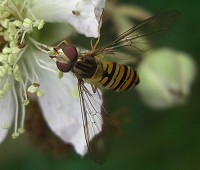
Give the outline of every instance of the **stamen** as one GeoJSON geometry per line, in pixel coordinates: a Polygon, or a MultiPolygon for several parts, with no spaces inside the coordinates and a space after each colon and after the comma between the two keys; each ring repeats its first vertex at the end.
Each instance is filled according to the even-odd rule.
{"type": "Polygon", "coordinates": [[[9,17],[11,15],[11,11],[8,7],[8,0],[4,0],[6,1],[1,2],[0,7],[0,14],[1,12],[0,17],[1,19],[5,19],[9,17]]]}
{"type": "Polygon", "coordinates": [[[27,32],[27,31],[24,31],[22,35],[22,37],[20,43],[21,45],[24,41],[25,36],[27,32]]]}
{"type": "Polygon", "coordinates": [[[7,82],[6,82],[3,87],[3,90],[4,94],[8,92],[10,89],[10,84],[7,82]]]}
{"type": "Polygon", "coordinates": [[[29,66],[32,73],[32,78],[34,81],[32,82],[39,82],[39,78],[35,70],[35,68],[32,63],[29,62],[29,66]]]}
{"type": "Polygon", "coordinates": [[[32,27],[33,22],[30,18],[26,18],[23,20],[23,24],[22,24],[25,31],[29,31],[32,27]]]}
{"type": "Polygon", "coordinates": [[[23,100],[22,103],[24,106],[28,105],[30,102],[27,98],[26,100],[23,100]]]}
{"type": "Polygon", "coordinates": [[[32,12],[29,6],[26,7],[26,8],[31,17],[35,20],[38,20],[36,18],[32,12]]]}
{"type": "Polygon", "coordinates": [[[23,18],[21,14],[18,10],[15,5],[12,1],[13,0],[9,1],[10,5],[10,7],[12,10],[12,12],[15,12],[18,17],[22,20],[23,20],[23,18]]]}
{"type": "Polygon", "coordinates": [[[30,75],[30,72],[28,76],[26,73],[28,73],[27,69],[24,63],[22,63],[23,71],[25,73],[24,76],[26,77],[25,86],[26,89],[27,85],[29,80],[32,84],[36,81],[35,80],[33,75],[30,75]]]}
{"type": "Polygon", "coordinates": [[[15,78],[16,81],[21,81],[22,80],[22,76],[20,70],[19,71],[19,67],[20,66],[16,65],[15,66],[13,69],[13,74],[15,78]]]}
{"type": "Polygon", "coordinates": [[[24,2],[20,10],[19,9],[19,13],[22,13],[23,9],[24,10],[27,3],[27,0],[24,0],[24,2]]]}
{"type": "Polygon", "coordinates": [[[19,134],[23,134],[25,131],[25,129],[23,128],[18,128],[18,130],[17,130],[19,134]]]}
{"type": "Polygon", "coordinates": [[[23,31],[23,29],[22,28],[18,29],[18,31],[14,34],[14,38],[17,39],[18,39],[19,35],[19,33],[23,31]]]}
{"type": "MultiPolygon", "coordinates": [[[[25,78],[25,83],[23,79],[22,78],[21,85],[23,90],[24,100],[22,100],[23,102],[22,101],[23,105],[26,105],[30,102],[28,100],[26,88],[28,83],[28,79],[26,75],[25,78]]],[[[25,68],[24,64],[23,65],[25,68]]]]}
{"type": "Polygon", "coordinates": [[[28,13],[27,16],[28,14],[35,20],[37,20],[33,13],[32,12],[30,6],[30,1],[25,0],[26,2],[26,9],[28,13]]]}
{"type": "Polygon", "coordinates": [[[8,82],[8,78],[6,79],[4,79],[2,83],[2,87],[3,86],[1,90],[0,91],[0,99],[4,97],[5,94],[9,92],[10,88],[10,84],[8,82]]]}
{"type": "Polygon", "coordinates": [[[14,95],[15,103],[16,107],[15,112],[16,110],[15,115],[14,129],[14,133],[12,135],[13,139],[14,139],[19,136],[17,132],[17,129],[18,125],[17,127],[18,121],[18,117],[19,109],[19,105],[17,96],[16,91],[14,85],[12,89],[14,95]]]}
{"type": "MultiPolygon", "coordinates": [[[[21,82],[24,93],[24,99],[22,99],[22,104],[25,106],[29,104],[29,101],[27,95],[27,91],[31,93],[37,93],[39,86],[40,85],[36,85],[32,79],[28,79],[30,78],[29,77],[26,73],[25,76],[25,83],[23,79],[22,81],[23,82],[21,82]],[[26,90],[28,82],[28,80],[30,80],[30,82],[33,84],[26,90]]],[[[24,63],[22,63],[22,65],[24,72],[27,72],[27,70],[24,63]]]]}
{"type": "Polygon", "coordinates": [[[0,82],[0,88],[3,88],[3,86],[5,83],[7,79],[8,78],[2,78],[0,82]]]}
{"type": "Polygon", "coordinates": [[[38,97],[44,96],[44,91],[40,90],[36,90],[38,91],[36,93],[38,97]]]}
{"type": "MultiPolygon", "coordinates": [[[[1,26],[5,27],[3,28],[8,28],[9,26],[10,20],[8,19],[3,20],[5,21],[1,21],[1,26]]],[[[1,32],[3,30],[2,28],[1,32]]]]}
{"type": "MultiPolygon", "coordinates": [[[[25,115],[25,106],[26,105],[22,104],[21,118],[21,122],[20,127],[22,127],[18,129],[18,132],[21,133],[22,131],[22,129],[24,129],[25,115]],[[21,129],[21,130],[20,131],[20,129],[21,129]]],[[[21,102],[23,103],[24,101],[23,97],[24,96],[20,95],[21,102]]],[[[22,88],[20,91],[21,95],[22,93],[22,88]]]]}
{"type": "MultiPolygon", "coordinates": [[[[35,82],[39,82],[39,78],[37,74],[37,71],[34,65],[36,63],[40,67],[46,70],[51,71],[55,73],[56,71],[52,69],[54,65],[46,63],[38,58],[32,50],[33,59],[27,58],[23,61],[19,62],[27,49],[29,45],[26,41],[27,35],[32,32],[35,27],[39,30],[43,28],[44,24],[44,20],[37,20],[31,10],[30,5],[31,2],[28,0],[20,1],[20,2],[13,0],[3,0],[0,5],[0,34],[3,40],[3,43],[1,43],[2,49],[0,53],[0,98],[10,91],[8,101],[9,105],[14,99],[15,104],[14,127],[14,131],[12,135],[13,139],[17,138],[20,134],[24,133],[24,126],[26,106],[29,102],[27,92],[27,85],[31,82],[33,84],[28,90],[34,92],[39,96],[43,96],[44,93],[35,82]],[[17,85],[18,88],[16,89],[15,81],[20,81],[17,85]],[[23,44],[27,45],[24,47],[18,47],[23,44]],[[21,110],[20,119],[19,118],[19,110],[21,110]],[[13,81],[9,81],[10,78],[13,81]],[[11,96],[11,91],[12,93],[13,96],[11,96]],[[31,73],[28,75],[29,71],[31,73]]],[[[49,47],[33,40],[33,45],[41,51],[45,51],[47,55],[54,54],[53,47],[49,47]]],[[[5,123],[0,126],[5,129],[9,128],[10,124],[5,123]]]]}
{"type": "Polygon", "coordinates": [[[55,55],[56,55],[53,47],[50,47],[44,44],[40,43],[33,39],[34,38],[29,37],[29,39],[38,50],[43,52],[51,56],[52,54],[52,56],[55,55]]]}
{"type": "MultiPolygon", "coordinates": [[[[56,73],[56,71],[52,69],[41,64],[39,63],[41,62],[37,57],[33,51],[34,50],[31,51],[34,58],[39,67],[40,67],[46,70],[50,71],[54,73],[56,73]]],[[[45,62],[45,64],[46,64],[46,63],[45,62]]],[[[51,66],[51,65],[50,64],[50,66],[51,66]]],[[[52,64],[52,66],[53,66],[53,65],[52,64]]]]}
{"type": "Polygon", "coordinates": [[[12,138],[15,139],[18,137],[19,137],[19,133],[18,132],[14,132],[12,135],[12,138]]]}
{"type": "Polygon", "coordinates": [[[18,56],[14,64],[12,65],[15,66],[16,65],[19,60],[20,60],[27,48],[27,46],[23,48],[18,55],[18,56]]]}
{"type": "Polygon", "coordinates": [[[0,76],[1,78],[5,77],[7,73],[7,69],[3,66],[0,66],[0,76]]]}
{"type": "Polygon", "coordinates": [[[32,93],[36,93],[38,91],[39,87],[34,85],[32,85],[28,88],[28,92],[32,93]]]}
{"type": "MultiPolygon", "coordinates": [[[[10,128],[8,124],[5,122],[0,126],[4,129],[9,129],[10,128]]],[[[11,97],[12,99],[11,94],[12,93],[8,94],[8,98],[7,100],[8,106],[11,102],[11,97]]],[[[4,116],[9,116],[6,114],[13,114],[11,113],[5,112],[7,113],[3,113],[7,115],[4,116]]]]}

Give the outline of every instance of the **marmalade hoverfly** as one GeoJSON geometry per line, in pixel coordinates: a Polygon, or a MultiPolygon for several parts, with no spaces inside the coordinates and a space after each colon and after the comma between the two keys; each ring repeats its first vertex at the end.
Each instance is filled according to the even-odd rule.
{"type": "Polygon", "coordinates": [[[62,72],[72,72],[78,80],[78,86],[81,108],[84,130],[85,137],[89,152],[94,161],[101,164],[106,160],[109,150],[110,143],[108,139],[110,134],[109,130],[105,132],[100,132],[102,128],[98,122],[104,122],[103,128],[111,128],[111,118],[105,111],[102,105],[99,102],[102,112],[98,113],[93,105],[94,101],[98,104],[95,100],[94,96],[90,93],[84,84],[87,82],[91,84],[94,93],[99,93],[96,86],[98,84],[108,89],[112,89],[116,91],[124,91],[130,89],[139,83],[139,77],[136,71],[132,67],[112,62],[105,62],[100,60],[102,57],[110,54],[114,56],[121,47],[129,47],[133,51],[137,53],[142,53],[147,51],[161,39],[170,29],[174,24],[179,14],[178,11],[171,10],[158,14],[143,21],[137,25],[120,34],[109,43],[101,47],[97,48],[99,38],[90,51],[78,52],[76,46],[65,41],[62,42],[55,47],[53,47],[54,55],[49,55],[56,63],[58,69],[62,72]],[[64,45],[61,49],[60,47],[64,42],[64,45]]]}

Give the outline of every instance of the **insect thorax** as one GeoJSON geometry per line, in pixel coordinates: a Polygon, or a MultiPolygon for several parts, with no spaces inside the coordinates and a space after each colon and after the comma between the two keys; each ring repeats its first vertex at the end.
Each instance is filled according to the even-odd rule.
{"type": "Polygon", "coordinates": [[[73,74],[74,73],[80,77],[85,79],[89,79],[93,77],[93,76],[96,72],[98,63],[96,61],[93,57],[82,57],[80,56],[78,60],[75,64],[72,70],[73,74]]]}

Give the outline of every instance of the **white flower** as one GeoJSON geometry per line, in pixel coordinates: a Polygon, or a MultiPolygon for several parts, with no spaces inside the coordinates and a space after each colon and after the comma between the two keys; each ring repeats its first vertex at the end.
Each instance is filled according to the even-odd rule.
{"type": "Polygon", "coordinates": [[[194,81],[196,73],[196,68],[194,63],[190,56],[184,53],[175,51],[167,48],[162,48],[164,49],[152,50],[145,55],[143,60],[140,64],[138,68],[141,83],[137,88],[141,97],[146,104],[154,108],[162,108],[174,106],[178,104],[182,104],[186,99],[190,93],[191,86],[194,81]]]}
{"type": "MultiPolygon", "coordinates": [[[[70,74],[65,74],[61,80],[52,72],[46,71],[48,70],[38,69],[38,74],[40,79],[41,87],[45,91],[45,95],[39,98],[39,102],[43,111],[43,115],[51,130],[62,140],[67,143],[72,143],[77,153],[84,155],[87,151],[87,149],[84,135],[82,117],[81,112],[79,95],[77,89],[77,85],[78,83],[75,77],[70,74]]],[[[102,105],[102,99],[98,98],[97,94],[92,92],[90,85],[86,84],[86,86],[90,92],[95,97],[97,102],[102,105]]],[[[49,59],[43,54],[38,52],[33,55],[44,57],[47,64],[49,59]]],[[[100,105],[97,105],[95,108],[100,111],[100,105]]],[[[94,107],[97,104],[93,103],[94,107]]],[[[32,62],[34,61],[29,61],[32,62]]]]}
{"type": "MultiPolygon", "coordinates": [[[[55,21],[69,23],[75,26],[78,31],[89,36],[98,36],[98,16],[96,19],[94,11],[96,10],[95,6],[98,2],[103,5],[106,1],[86,1],[78,3],[78,1],[71,2],[67,5],[64,1],[37,1],[32,1],[26,0],[22,1],[14,0],[1,1],[0,8],[0,34],[2,51],[0,53],[0,108],[1,106],[0,115],[0,142],[3,141],[14,119],[14,131],[12,135],[13,138],[17,138],[20,134],[24,133],[25,107],[29,102],[27,91],[34,94],[39,97],[39,102],[43,110],[44,116],[49,126],[54,133],[66,143],[70,143],[74,146],[77,153],[83,155],[87,152],[87,147],[84,136],[81,112],[79,101],[76,78],[69,74],[66,74],[61,81],[55,74],[57,69],[55,63],[51,62],[47,55],[33,48],[33,46],[40,47],[40,43],[36,41],[30,36],[33,31],[42,29],[46,21],[49,21],[45,12],[51,11],[52,22],[55,21]],[[53,9],[58,9],[61,11],[69,10],[68,5],[75,7],[74,10],[80,10],[80,15],[76,15],[63,12],[62,15],[56,15],[57,13],[53,9]],[[96,21],[96,27],[90,27],[91,23],[89,23],[87,19],[91,22],[96,21]],[[76,27],[77,22],[83,25],[76,27]],[[84,14],[84,11],[88,11],[87,15],[84,14]],[[67,15],[64,19],[61,16],[67,15]],[[80,20],[76,20],[78,16],[80,20]]],[[[101,104],[102,100],[100,99],[99,103],[101,104]]],[[[92,89],[87,86],[90,91],[92,89]]],[[[105,6],[104,5],[99,7],[101,8],[105,6]]],[[[100,15],[100,12],[96,13],[100,15]]]]}
{"type": "Polygon", "coordinates": [[[57,0],[55,1],[51,0],[47,0],[39,1],[41,0],[36,0],[31,4],[31,8],[35,16],[39,19],[43,19],[48,22],[55,22],[68,23],[72,25],[78,32],[83,34],[89,37],[98,37],[98,31],[97,33],[99,22],[99,20],[102,12],[105,5],[105,0],[57,0]],[[38,6],[39,2],[41,4],[38,6]]]}

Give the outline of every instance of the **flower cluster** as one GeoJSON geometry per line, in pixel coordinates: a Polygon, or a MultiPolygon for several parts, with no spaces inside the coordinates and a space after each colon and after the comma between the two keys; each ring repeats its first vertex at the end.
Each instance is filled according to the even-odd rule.
{"type": "MultiPolygon", "coordinates": [[[[16,109],[15,114],[15,127],[14,132],[12,136],[15,138],[24,131],[23,127],[24,121],[25,107],[29,102],[27,95],[27,88],[28,82],[35,83],[35,78],[29,74],[25,74],[28,70],[24,60],[22,63],[21,59],[26,51],[27,47],[25,43],[26,34],[29,34],[35,29],[41,30],[45,22],[43,20],[39,20],[32,18],[27,18],[22,15],[23,13],[27,16],[31,15],[25,6],[25,5],[21,7],[20,12],[17,8],[17,4],[12,1],[6,0],[0,4],[0,25],[1,23],[0,31],[0,35],[2,38],[2,48],[0,54],[0,88],[1,86],[0,95],[0,99],[4,98],[7,93],[14,93],[16,106],[18,106],[18,99],[20,99],[22,110],[22,119],[20,123],[22,125],[18,128],[18,109],[16,109]],[[15,83],[15,89],[13,86],[15,83]]],[[[4,122],[2,126],[8,128],[10,123],[4,122]]],[[[40,92],[36,93],[40,96],[40,92]]],[[[32,74],[34,71],[32,69],[32,74]]],[[[7,114],[12,114],[11,112],[7,114]]]]}
{"type": "MultiPolygon", "coordinates": [[[[101,15],[102,10],[98,10],[99,7],[103,8],[105,4],[105,0],[91,0],[87,1],[81,0],[74,1],[74,0],[65,1],[61,0],[55,1],[51,0],[45,1],[41,1],[37,0],[33,1],[29,0],[1,0],[0,3],[0,109],[0,142],[2,142],[6,136],[9,129],[14,119],[14,131],[11,136],[15,139],[16,138],[25,131],[24,126],[26,107],[29,103],[30,94],[32,93],[34,97],[39,97],[39,103],[43,111],[43,115],[51,130],[61,139],[67,143],[71,143],[79,154],[84,155],[88,149],[85,141],[81,115],[81,110],[79,104],[79,98],[73,94],[78,94],[77,89],[77,80],[70,74],[63,77],[62,80],[57,78],[62,76],[60,73],[56,76],[57,69],[54,63],[50,61],[49,56],[41,51],[41,43],[39,42],[40,36],[39,32],[44,26],[46,22],[59,22],[71,24],[77,31],[86,35],[96,37],[98,34],[98,27],[99,21],[97,16],[101,15]],[[72,11],[78,11],[79,15],[78,15],[72,11]],[[92,21],[93,26],[89,26],[92,21]]],[[[64,39],[66,35],[62,35],[60,41],[64,39]]],[[[53,40],[47,43],[54,44],[53,40]]],[[[61,28],[66,32],[68,31],[64,28],[61,28]]],[[[55,34],[51,37],[57,37],[55,34]]],[[[54,24],[58,27],[58,24],[54,24]]]]}

